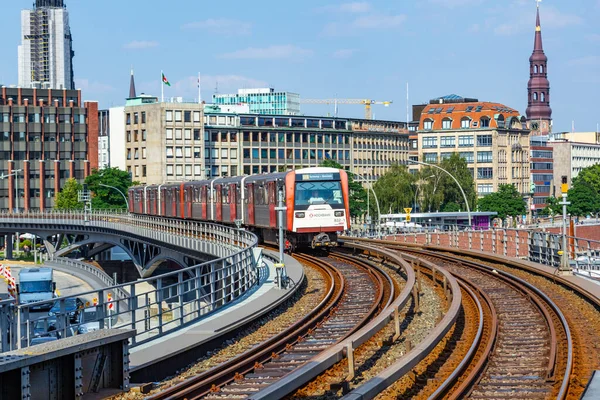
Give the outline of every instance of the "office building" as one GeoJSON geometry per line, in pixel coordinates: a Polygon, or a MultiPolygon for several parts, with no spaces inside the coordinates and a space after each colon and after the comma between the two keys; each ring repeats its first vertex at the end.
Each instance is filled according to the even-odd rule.
{"type": "Polygon", "coordinates": [[[75,178],[81,182],[90,174],[92,169],[98,167],[98,106],[96,102],[82,102],[80,90],[59,90],[0,87],[0,175],[10,177],[0,180],[0,211],[19,210],[43,211],[53,208],[55,197],[69,178],[75,178]]]}
{"type": "Polygon", "coordinates": [[[600,132],[562,132],[560,133],[553,133],[550,137],[548,144],[553,150],[554,157],[555,161],[554,166],[554,192],[556,197],[560,197],[561,193],[561,177],[566,176],[570,187],[573,181],[583,169],[600,163],[600,132]]]}
{"type": "Polygon", "coordinates": [[[421,160],[428,163],[437,163],[456,152],[465,159],[474,177],[477,194],[483,196],[497,191],[500,184],[514,184],[519,192],[527,197],[530,190],[529,141],[529,131],[524,125],[525,121],[516,110],[499,103],[485,102],[453,95],[431,100],[423,109],[421,113],[418,134],[418,147],[421,160]]]}
{"type": "Polygon", "coordinates": [[[256,114],[279,115],[296,115],[300,114],[300,99],[299,94],[287,92],[277,92],[272,88],[259,88],[255,89],[239,89],[237,94],[213,94],[213,103],[218,106],[237,105],[247,104],[249,107],[249,113],[256,114]]]}
{"type": "Polygon", "coordinates": [[[34,10],[23,10],[21,14],[21,44],[18,49],[18,86],[22,88],[55,89],[65,89],[70,90],[75,88],[73,76],[73,61],[74,52],[72,48],[72,37],[69,22],[69,14],[62,0],[35,0],[34,10]]]}
{"type": "Polygon", "coordinates": [[[530,172],[531,176],[530,185],[530,196],[529,209],[535,213],[540,210],[546,207],[547,203],[547,198],[555,193],[553,189],[555,178],[555,168],[557,168],[554,158],[553,147],[549,145],[548,139],[548,135],[530,135],[530,172]]]}

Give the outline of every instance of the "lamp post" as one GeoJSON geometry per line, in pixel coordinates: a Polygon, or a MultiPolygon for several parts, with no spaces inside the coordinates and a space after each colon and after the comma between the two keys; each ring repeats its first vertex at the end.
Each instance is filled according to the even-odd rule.
{"type": "Polygon", "coordinates": [[[129,204],[127,198],[121,190],[116,187],[100,183],[97,185],[113,189],[119,192],[125,201],[128,212],[129,212],[129,204]]]}
{"type": "Polygon", "coordinates": [[[467,210],[468,217],[469,223],[469,229],[473,228],[472,227],[472,219],[471,215],[470,208],[466,195],[463,189],[456,178],[446,170],[441,167],[437,165],[410,159],[407,159],[408,162],[411,162],[422,165],[430,166],[438,169],[441,170],[450,176],[455,182],[459,188],[463,196],[467,210]]]}
{"type": "Polygon", "coordinates": [[[4,179],[14,175],[15,178],[15,212],[18,213],[19,211],[19,202],[18,181],[18,173],[24,171],[21,169],[17,169],[19,170],[14,170],[12,173],[4,175],[4,174],[0,175],[0,179],[4,179]]]}
{"type": "MultiPolygon", "coordinates": [[[[352,174],[357,176],[364,181],[364,182],[369,183],[370,189],[372,192],[374,196],[376,203],[378,212],[378,216],[377,233],[379,237],[380,230],[380,226],[381,216],[380,207],[377,196],[374,190],[373,189],[372,184],[361,175],[355,172],[351,172],[352,174]]],[[[369,213],[369,204],[367,212],[369,213]]]]}

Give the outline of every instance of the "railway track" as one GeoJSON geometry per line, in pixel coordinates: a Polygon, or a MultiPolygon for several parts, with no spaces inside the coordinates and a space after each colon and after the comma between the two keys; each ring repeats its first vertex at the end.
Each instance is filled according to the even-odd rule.
{"type": "Polygon", "coordinates": [[[150,397],[152,399],[243,398],[278,380],[282,376],[304,364],[316,354],[338,342],[354,332],[361,327],[380,310],[393,294],[393,289],[384,289],[390,284],[381,273],[365,264],[358,266],[339,260],[317,258],[305,255],[295,255],[303,261],[320,267],[326,271],[332,283],[331,292],[317,309],[289,329],[251,350],[225,363],[150,397]]]}

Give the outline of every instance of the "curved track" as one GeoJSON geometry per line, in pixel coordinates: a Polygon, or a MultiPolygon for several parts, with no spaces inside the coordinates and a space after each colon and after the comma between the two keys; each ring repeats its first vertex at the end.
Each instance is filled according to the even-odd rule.
{"type": "Polygon", "coordinates": [[[338,342],[357,330],[379,310],[381,303],[385,301],[384,278],[372,268],[354,265],[338,260],[329,259],[325,260],[304,255],[296,255],[297,258],[326,270],[333,284],[330,295],[308,316],[284,332],[254,349],[228,362],[151,397],[153,399],[239,398],[248,396],[276,381],[282,376],[302,365],[316,354],[338,342]]]}

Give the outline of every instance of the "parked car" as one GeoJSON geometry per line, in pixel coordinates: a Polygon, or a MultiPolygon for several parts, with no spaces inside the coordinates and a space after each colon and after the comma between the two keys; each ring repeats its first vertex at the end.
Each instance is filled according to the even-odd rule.
{"type": "MultiPolygon", "coordinates": [[[[59,321],[55,316],[37,320],[34,324],[32,336],[35,337],[41,337],[52,336],[58,339],[62,338],[64,333],[64,329],[61,325],[62,321],[59,321]]],[[[66,329],[66,336],[69,337],[74,336],[76,333],[72,326],[69,325],[66,329]]]]}
{"type": "MultiPolygon", "coordinates": [[[[67,298],[63,300],[64,301],[65,313],[69,314],[70,322],[73,323],[77,323],[79,315],[84,305],[81,299],[77,298],[67,298]]],[[[61,310],[61,301],[60,301],[56,301],[48,313],[49,316],[54,316],[60,314],[61,310]]]]}

